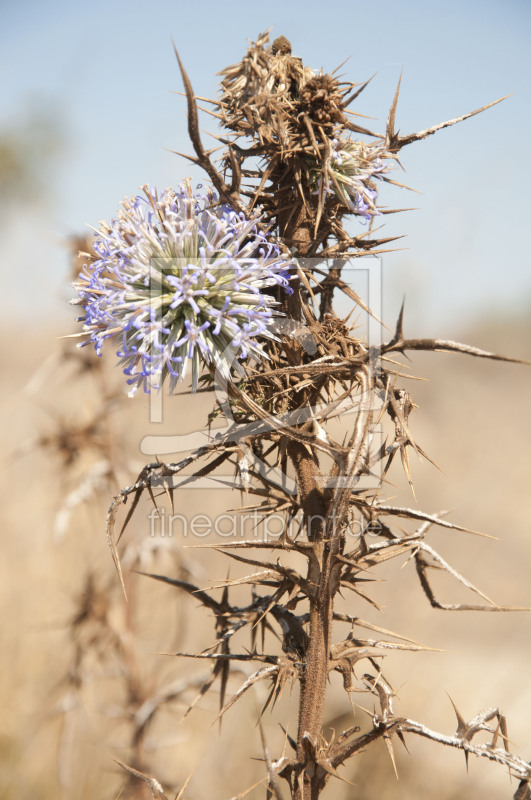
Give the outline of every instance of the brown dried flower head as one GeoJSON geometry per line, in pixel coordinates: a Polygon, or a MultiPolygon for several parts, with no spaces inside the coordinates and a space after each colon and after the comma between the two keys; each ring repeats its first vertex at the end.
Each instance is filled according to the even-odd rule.
{"type": "Polygon", "coordinates": [[[265,135],[266,140],[278,132],[279,127],[285,116],[285,112],[293,111],[293,101],[297,99],[305,82],[314,74],[312,70],[304,67],[300,58],[291,55],[291,43],[283,36],[276,39],[272,47],[268,46],[269,36],[266,32],[259,35],[256,42],[251,43],[246,54],[239,63],[226,68],[219,74],[224,76],[221,82],[222,93],[219,104],[225,126],[243,135],[251,135],[258,134],[260,138],[265,135]]]}
{"type": "Polygon", "coordinates": [[[335,78],[328,74],[318,74],[307,81],[302,90],[300,100],[300,111],[307,114],[312,121],[318,124],[346,125],[346,120],[343,111],[343,93],[340,88],[339,83],[335,78]]]}

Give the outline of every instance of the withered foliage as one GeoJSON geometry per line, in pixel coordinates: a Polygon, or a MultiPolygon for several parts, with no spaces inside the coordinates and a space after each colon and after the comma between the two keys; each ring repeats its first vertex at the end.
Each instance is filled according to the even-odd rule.
{"type": "MultiPolygon", "coordinates": [[[[52,718],[61,720],[57,754],[57,774],[64,796],[70,796],[73,791],[81,791],[75,765],[76,748],[87,743],[80,740],[79,729],[94,701],[99,716],[111,720],[116,740],[107,743],[127,760],[127,765],[116,758],[120,776],[125,775],[120,796],[136,800],[144,800],[157,790],[158,782],[144,773],[151,768],[150,753],[154,724],[161,710],[178,704],[185,707],[208,676],[201,673],[182,677],[146,674],[144,651],[137,634],[139,611],[134,582],[129,582],[129,603],[124,607],[121,589],[115,578],[112,563],[110,572],[89,560],[82,576],[65,626],[65,649],[68,654],[68,667],[54,686],[52,718]]],[[[54,519],[54,538],[58,543],[79,524],[78,510],[85,504],[108,503],[108,498],[135,468],[127,454],[129,447],[117,422],[128,400],[110,377],[105,363],[89,348],[73,349],[68,336],[58,351],[43,363],[28,385],[29,392],[36,395],[44,386],[46,398],[54,393],[55,384],[82,383],[81,401],[61,412],[54,411],[47,431],[21,448],[21,453],[39,449],[46,452],[57,465],[54,472],[61,480],[60,502],[54,519]],[[95,410],[90,410],[93,397],[99,399],[95,410]]],[[[122,553],[123,561],[132,572],[150,567],[163,550],[173,556],[172,561],[182,578],[189,577],[188,570],[168,541],[142,537],[128,542],[122,553]]],[[[69,241],[72,259],[72,277],[77,277],[82,265],[95,259],[90,237],[78,236],[69,241]]]]}
{"type": "MultiPolygon", "coordinates": [[[[277,244],[299,261],[291,297],[277,297],[286,316],[281,337],[267,344],[267,360],[247,364],[245,380],[226,385],[226,406],[215,409],[220,416],[229,409],[227,428],[177,464],[152,463],[112,501],[106,534],[121,578],[118,541],[145,493],[156,505],[161,494],[174,503],[178,476],[187,474],[187,481],[214,475],[220,466],[234,465],[236,483],[245,493],[245,511],[255,510],[263,517],[283,515],[287,524],[281,539],[237,541],[210,545],[230,559],[248,567],[248,576],[216,582],[211,591],[175,576],[150,575],[194,597],[215,619],[213,646],[200,653],[178,653],[183,657],[207,661],[213,666],[191,706],[218,684],[221,716],[252,687],[263,681],[269,687],[263,710],[272,708],[286,685],[299,685],[298,731],[285,739],[289,750],[272,759],[263,736],[268,796],[282,797],[287,785],[292,798],[316,800],[330,778],[341,778],[340,767],[374,741],[383,738],[394,764],[394,743],[414,734],[502,764],[523,782],[515,797],[527,797],[530,766],[509,751],[506,722],[497,708],[486,709],[468,723],[456,708],[457,730],[453,735],[443,735],[393,711],[394,691],[381,663],[387,652],[425,649],[419,644],[338,609],[338,598],[352,592],[355,608],[372,600],[369,585],[380,565],[392,559],[413,559],[423,592],[434,608],[509,611],[495,603],[444,560],[427,540],[433,527],[474,533],[446,516],[390,504],[385,499],[388,472],[395,458],[400,460],[411,488],[410,457],[427,455],[413,436],[410,419],[415,401],[399,382],[408,372],[402,357],[415,350],[461,353],[494,360],[517,361],[453,341],[406,338],[401,311],[394,333],[378,344],[357,337],[354,325],[335,311],[339,295],[370,313],[344,277],[346,259],[386,252],[393,239],[377,234],[378,217],[401,209],[365,206],[368,226],[355,235],[346,223],[362,213],[341,191],[334,165],[334,143],[347,141],[359,157],[360,173],[376,158],[398,167],[401,149],[495,104],[407,136],[396,132],[398,87],[382,134],[367,129],[351,108],[366,86],[306,68],[283,36],[270,45],[267,32],[253,42],[240,62],[223,70],[219,97],[213,101],[197,97],[178,55],[187,103],[189,132],[195,155],[187,157],[205,170],[222,202],[250,217],[260,212],[277,244]],[[360,693],[372,695],[375,707],[364,728],[356,723],[331,740],[321,728],[330,674],[339,672],[349,703],[360,693]],[[431,585],[432,570],[444,570],[478,599],[464,605],[440,601],[431,585]],[[199,107],[220,121],[221,156],[205,148],[199,130],[199,107]],[[255,665],[234,695],[227,697],[230,669],[245,662],[255,665]],[[247,603],[232,601],[235,588],[249,586],[247,603]],[[238,645],[237,632],[249,631],[250,649],[238,645]],[[119,510],[129,504],[118,536],[116,525],[119,510]],[[380,426],[387,438],[374,445],[380,426]]],[[[164,793],[153,778],[136,772],[158,798],[164,793]]],[[[367,173],[366,190],[375,198],[377,181],[367,173]]],[[[383,170],[377,180],[402,185],[383,170]]]]}

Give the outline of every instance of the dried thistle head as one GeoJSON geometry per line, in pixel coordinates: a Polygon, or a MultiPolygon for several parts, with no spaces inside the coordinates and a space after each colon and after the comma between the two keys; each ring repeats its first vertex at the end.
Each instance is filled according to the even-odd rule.
{"type": "MultiPolygon", "coordinates": [[[[388,147],[379,141],[375,144],[351,139],[351,131],[382,140],[382,137],[351,122],[347,108],[366,86],[341,81],[332,73],[317,72],[303,65],[301,59],[293,56],[290,42],[280,35],[269,48],[267,31],[251,44],[242,60],[222,71],[221,95],[217,105],[219,112],[214,115],[237,136],[228,146],[220,160],[225,180],[229,175],[232,190],[250,198],[249,209],[258,208],[290,243],[292,227],[302,224],[309,231],[303,239],[315,239],[314,244],[296,249],[298,255],[314,255],[330,235],[337,240],[338,253],[342,253],[349,238],[341,223],[343,215],[354,213],[368,220],[377,214],[375,178],[382,178],[387,169],[383,160],[393,157],[388,147]],[[244,151],[238,144],[238,139],[252,139],[254,146],[244,151]],[[245,162],[248,157],[262,156],[261,163],[247,166],[245,162]],[[325,221],[323,214],[326,203],[328,215],[325,221]]],[[[351,239],[351,246],[360,246],[351,239]]]]}
{"type": "Polygon", "coordinates": [[[223,116],[223,124],[241,135],[256,136],[263,140],[273,140],[284,126],[285,114],[291,112],[305,82],[313,75],[313,71],[303,66],[301,59],[291,54],[291,45],[285,37],[277,37],[272,47],[268,47],[269,36],[266,32],[259,35],[256,42],[251,43],[246,55],[236,64],[226,68],[220,74],[224,77],[221,83],[222,93],[219,102],[219,108],[223,116]]]}
{"type": "Polygon", "coordinates": [[[103,416],[107,409],[106,403],[103,414],[99,413],[86,422],[74,422],[61,418],[56,420],[55,429],[48,434],[43,434],[38,440],[38,446],[57,455],[60,459],[64,469],[72,467],[86,453],[90,451],[100,454],[106,453],[106,441],[104,433],[103,416]]]}
{"type": "Polygon", "coordinates": [[[78,630],[84,625],[91,623],[106,626],[108,623],[108,617],[111,605],[111,600],[109,595],[110,587],[102,586],[93,572],[88,572],[85,576],[84,584],[77,598],[77,607],[72,617],[71,624],[73,630],[78,630]]]}
{"type": "Polygon", "coordinates": [[[344,113],[344,92],[340,87],[338,80],[329,74],[320,73],[307,80],[301,91],[300,98],[298,105],[299,113],[305,113],[314,124],[321,125],[336,125],[347,126],[347,120],[344,113]]]}
{"type": "Polygon", "coordinates": [[[80,685],[85,682],[84,677],[90,664],[95,660],[106,664],[120,649],[119,638],[111,621],[115,588],[112,583],[101,580],[97,575],[90,571],[86,573],[83,585],[75,601],[75,607],[69,623],[69,630],[74,649],[72,668],[68,676],[80,685]]]}

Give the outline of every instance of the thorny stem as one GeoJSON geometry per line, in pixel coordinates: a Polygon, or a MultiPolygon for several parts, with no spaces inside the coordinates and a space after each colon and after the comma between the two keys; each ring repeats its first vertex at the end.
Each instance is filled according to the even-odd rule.
{"type": "Polygon", "coordinates": [[[295,800],[301,800],[307,796],[304,790],[304,784],[310,782],[310,797],[314,800],[319,797],[323,784],[315,759],[319,747],[322,721],[329,670],[334,595],[336,590],[331,568],[339,546],[339,537],[335,533],[329,541],[323,541],[323,524],[316,530],[313,519],[308,518],[308,537],[314,543],[313,553],[309,561],[307,581],[310,588],[309,637],[309,644],[303,663],[300,683],[299,716],[297,742],[297,765],[303,776],[294,793],[295,800]]]}
{"type": "MultiPolygon", "coordinates": [[[[298,780],[293,794],[294,800],[306,800],[309,788],[311,800],[318,800],[324,784],[322,773],[316,761],[320,743],[322,721],[329,670],[334,597],[338,587],[331,568],[341,543],[336,525],[328,525],[328,502],[318,482],[320,471],[316,453],[300,442],[292,440],[288,443],[287,451],[295,468],[300,501],[308,539],[314,546],[309,562],[307,580],[309,588],[309,643],[302,665],[300,679],[299,713],[296,756],[298,780]]],[[[279,219],[279,226],[284,238],[292,239],[300,256],[306,256],[311,247],[314,215],[301,204],[288,219],[279,219]]],[[[301,299],[299,292],[294,292],[289,313],[292,319],[302,319],[301,299]]],[[[357,422],[362,429],[358,450],[364,442],[367,431],[360,414],[357,422]]],[[[280,185],[278,202],[280,207],[285,206],[286,189],[280,185]]],[[[301,363],[302,351],[291,353],[293,361],[301,363]]]]}
{"type": "MultiPolygon", "coordinates": [[[[297,739],[297,760],[299,768],[304,769],[304,783],[310,778],[311,800],[319,796],[319,788],[315,779],[315,770],[308,768],[319,742],[328,674],[333,601],[328,590],[327,576],[321,573],[321,583],[314,598],[310,601],[310,624],[309,645],[300,682],[299,723],[297,739]]],[[[299,784],[294,796],[296,800],[303,800],[303,787],[299,784]]]]}
{"type": "MultiPolygon", "coordinates": [[[[317,800],[322,787],[316,767],[315,756],[319,744],[329,668],[333,606],[333,595],[330,589],[330,567],[332,552],[332,543],[323,541],[327,506],[326,501],[317,479],[320,472],[316,455],[302,443],[291,440],[287,449],[296,471],[298,488],[308,539],[314,546],[314,552],[309,561],[307,578],[310,589],[309,608],[309,645],[303,661],[300,682],[299,710],[296,758],[300,777],[294,792],[294,800],[303,800],[308,795],[304,784],[309,785],[311,800],[317,800]]],[[[283,236],[292,239],[300,255],[305,257],[311,244],[313,219],[302,205],[287,219],[278,220],[283,236]]],[[[297,290],[293,295],[289,313],[292,319],[302,319],[300,295],[297,290]]],[[[282,207],[283,186],[279,190],[278,204],[282,207]]]]}
{"type": "Polygon", "coordinates": [[[322,537],[326,510],[325,501],[317,480],[319,472],[315,457],[304,444],[292,439],[288,445],[288,453],[295,467],[300,498],[308,537],[309,541],[319,541],[322,537]]]}
{"type": "MultiPolygon", "coordinates": [[[[313,551],[309,560],[307,579],[309,590],[309,644],[303,661],[299,679],[300,687],[296,752],[296,773],[299,777],[293,793],[294,800],[306,800],[309,792],[312,800],[317,800],[324,786],[322,772],[316,761],[320,743],[322,721],[329,670],[334,595],[339,587],[331,570],[340,540],[336,526],[327,524],[329,520],[327,515],[330,498],[324,493],[319,484],[320,471],[316,452],[300,442],[292,439],[287,444],[287,451],[296,471],[299,500],[309,542],[313,543],[313,551]]],[[[276,196],[277,208],[286,209],[278,214],[277,223],[280,235],[301,258],[311,254],[314,241],[315,209],[309,207],[301,201],[293,202],[293,186],[279,178],[276,196]]],[[[298,281],[294,285],[295,290],[288,303],[287,314],[293,320],[304,319],[298,281]]],[[[304,350],[292,338],[284,342],[289,361],[294,366],[301,366],[304,350]]]]}

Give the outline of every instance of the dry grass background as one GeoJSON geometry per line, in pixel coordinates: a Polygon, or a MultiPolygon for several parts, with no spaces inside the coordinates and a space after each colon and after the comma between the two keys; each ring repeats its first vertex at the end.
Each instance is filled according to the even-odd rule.
{"type": "MultiPolygon", "coordinates": [[[[112,758],[127,759],[127,725],[118,715],[120,675],[104,675],[95,661],[94,680],[82,687],[83,708],[64,714],[64,681],[72,656],[68,628],[88,570],[119,588],[104,537],[104,517],[109,498],[120,486],[108,487],[108,497],[76,507],[64,538],[53,538],[54,517],[63,497],[90,462],[90,454],[82,458],[66,482],[57,452],[31,445],[41,434],[55,430],[59,419],[88,419],[99,403],[87,376],[71,379],[61,367],[32,394],[24,387],[57,343],[53,330],[30,334],[17,333],[16,342],[4,352],[2,502],[0,508],[4,557],[0,559],[1,667],[0,799],[114,798],[124,780],[112,758]],[[58,782],[58,760],[67,788],[58,782]]],[[[530,368],[435,354],[414,357],[411,371],[430,380],[410,386],[419,408],[411,419],[418,443],[442,466],[443,474],[428,464],[412,464],[418,503],[425,511],[453,510],[453,518],[470,527],[501,538],[496,542],[447,531],[432,534],[439,552],[499,604],[531,606],[530,468],[531,420],[529,414],[530,368]]],[[[497,705],[506,714],[516,754],[531,759],[531,614],[446,613],[430,608],[412,574],[412,564],[401,570],[391,566],[375,593],[386,609],[381,613],[350,600],[350,611],[446,652],[390,655],[387,670],[399,692],[396,710],[449,734],[456,728],[447,692],[468,720],[486,706],[497,705]]],[[[179,721],[194,690],[162,711],[147,740],[146,756],[158,778],[179,786],[193,770],[187,798],[231,798],[262,776],[261,745],[255,721],[257,700],[250,694],[227,714],[220,729],[215,723],[216,699],[209,694],[181,726],[179,721]]],[[[398,751],[399,783],[381,741],[355,760],[343,774],[356,785],[330,783],[328,797],[400,800],[428,796],[434,800],[511,798],[515,788],[500,767],[471,760],[468,776],[461,755],[426,742],[408,740],[411,755],[398,751]]],[[[203,662],[186,662],[159,653],[210,645],[210,623],[190,597],[136,575],[131,580],[131,605],[127,611],[118,591],[112,618],[118,627],[126,614],[133,615],[139,674],[147,687],[208,669],[203,662]]],[[[128,452],[116,451],[125,483],[129,483],[147,460],[137,449],[141,437],[149,431],[147,401],[139,396],[114,411],[117,445],[124,436],[128,452]]],[[[202,587],[226,576],[227,564],[210,553],[184,550],[174,538],[174,551],[167,549],[144,563],[149,570],[176,575],[185,568],[202,587]]],[[[530,321],[501,319],[462,333],[460,341],[529,359],[530,321]]],[[[207,418],[208,399],[184,397],[165,404],[168,432],[186,432],[207,418]]],[[[237,493],[187,490],[177,498],[178,511],[220,513],[239,502],[237,493]]],[[[295,695],[265,717],[265,729],[273,752],[283,741],[278,721],[294,726],[295,695]]],[[[353,722],[334,681],[329,696],[328,721],[338,731],[353,722]]],[[[141,541],[149,537],[148,504],[144,502],[127,536],[141,541]]],[[[404,479],[396,473],[399,486],[388,491],[405,505],[412,502],[404,479]]],[[[457,586],[441,582],[442,599],[452,602],[462,599],[457,586]]],[[[121,383],[119,373],[109,368],[109,383],[121,383]]],[[[233,678],[232,690],[242,682],[242,675],[233,678]]],[[[249,795],[263,797],[262,786],[249,795]]]]}

